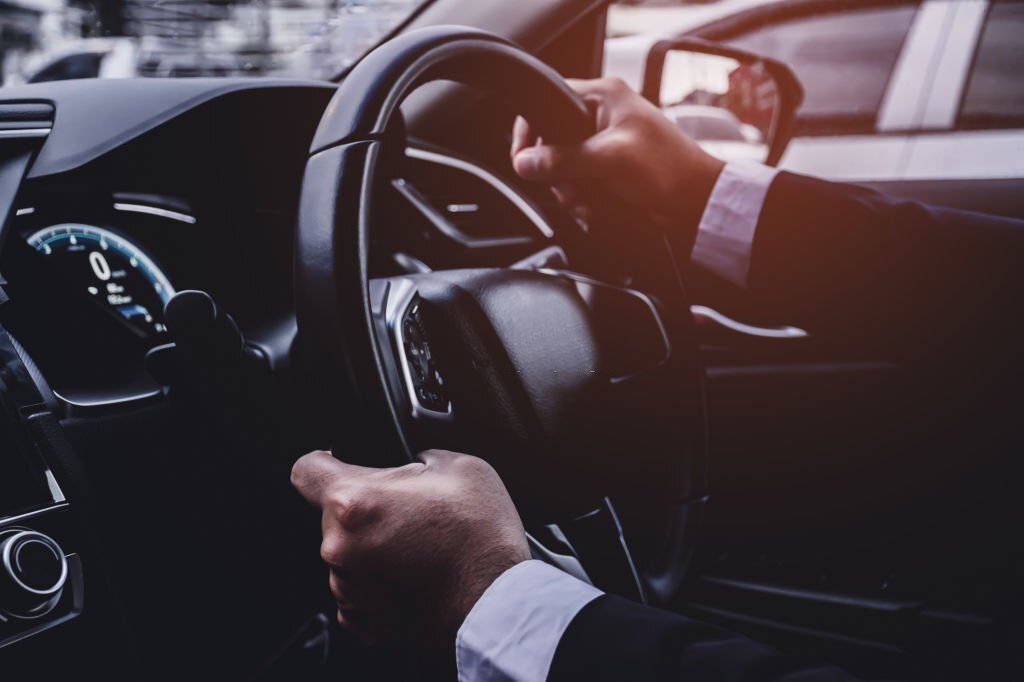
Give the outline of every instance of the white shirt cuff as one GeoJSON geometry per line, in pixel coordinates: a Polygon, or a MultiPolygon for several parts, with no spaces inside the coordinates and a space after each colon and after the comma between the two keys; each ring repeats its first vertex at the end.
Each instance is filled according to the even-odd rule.
{"type": "Polygon", "coordinates": [[[691,259],[705,269],[740,287],[746,287],[754,235],[768,191],[779,169],[751,162],[728,162],[723,169],[713,189],[699,225],[691,259]]]}
{"type": "Polygon", "coordinates": [[[587,604],[602,594],[600,590],[541,561],[529,560],[508,569],[491,584],[474,606],[459,630],[456,642],[456,655],[459,682],[541,682],[546,679],[560,639],[574,617],[587,604]]]}

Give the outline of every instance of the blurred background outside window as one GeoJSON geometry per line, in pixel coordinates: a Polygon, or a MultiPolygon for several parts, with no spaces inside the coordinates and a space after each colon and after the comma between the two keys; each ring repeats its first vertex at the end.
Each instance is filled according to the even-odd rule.
{"type": "Polygon", "coordinates": [[[416,10],[423,0],[0,0],[0,71],[4,84],[96,77],[273,76],[325,79],[334,77],[416,10]]]}

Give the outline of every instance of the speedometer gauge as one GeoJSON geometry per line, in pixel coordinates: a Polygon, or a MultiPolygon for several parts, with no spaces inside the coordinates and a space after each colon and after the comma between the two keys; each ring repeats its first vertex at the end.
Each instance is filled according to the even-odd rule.
{"type": "Polygon", "coordinates": [[[164,306],[175,292],[167,277],[139,247],[123,237],[103,228],[75,223],[64,223],[40,230],[27,237],[28,244],[52,261],[74,286],[79,288],[138,332],[146,336],[165,331],[163,316],[164,306]]]}

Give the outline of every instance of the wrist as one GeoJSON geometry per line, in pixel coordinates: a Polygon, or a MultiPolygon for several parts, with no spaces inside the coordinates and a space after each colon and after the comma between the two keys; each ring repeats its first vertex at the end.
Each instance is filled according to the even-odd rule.
{"type": "Polygon", "coordinates": [[[693,245],[697,230],[714,188],[726,163],[702,151],[688,163],[685,171],[678,174],[677,184],[672,193],[673,198],[671,214],[667,215],[663,226],[666,233],[683,248],[684,253],[688,254],[693,245]]]}
{"type": "Polygon", "coordinates": [[[440,606],[439,613],[446,614],[439,630],[442,640],[440,644],[446,651],[452,646],[460,629],[473,608],[490,586],[507,571],[531,558],[528,548],[512,547],[498,547],[468,561],[464,570],[454,572],[450,590],[441,591],[449,595],[440,606]]]}

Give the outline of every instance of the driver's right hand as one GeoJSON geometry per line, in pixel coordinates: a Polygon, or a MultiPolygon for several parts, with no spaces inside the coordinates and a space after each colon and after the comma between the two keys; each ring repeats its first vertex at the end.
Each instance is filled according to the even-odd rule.
{"type": "Polygon", "coordinates": [[[309,502],[322,510],[323,540],[320,553],[330,569],[330,588],[338,604],[338,621],[367,642],[391,640],[432,644],[447,655],[455,651],[456,632],[479,597],[503,571],[531,557],[527,538],[515,506],[494,469],[480,458],[450,452],[430,451],[420,454],[420,462],[392,469],[375,469],[343,463],[327,452],[317,451],[298,459],[292,471],[292,484],[309,502]]]}
{"type": "Polygon", "coordinates": [[[569,80],[568,84],[579,93],[595,113],[597,132],[581,143],[572,145],[549,145],[540,140],[523,118],[518,118],[513,131],[512,156],[514,169],[524,180],[549,183],[558,200],[574,217],[592,227],[604,222],[618,226],[643,222],[675,236],[688,246],[692,245],[701,214],[724,163],[703,150],[684,134],[653,105],[628,87],[621,79],[569,80]]]}

